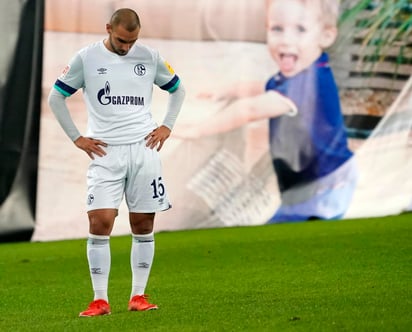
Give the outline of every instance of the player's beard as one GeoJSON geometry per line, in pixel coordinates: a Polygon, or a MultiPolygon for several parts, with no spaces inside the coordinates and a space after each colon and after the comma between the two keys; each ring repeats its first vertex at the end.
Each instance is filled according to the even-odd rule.
{"type": "Polygon", "coordinates": [[[129,52],[127,51],[126,51],[119,49],[113,44],[112,40],[112,36],[110,34],[109,36],[109,42],[112,49],[114,53],[116,53],[118,55],[123,56],[127,54],[129,52]]]}

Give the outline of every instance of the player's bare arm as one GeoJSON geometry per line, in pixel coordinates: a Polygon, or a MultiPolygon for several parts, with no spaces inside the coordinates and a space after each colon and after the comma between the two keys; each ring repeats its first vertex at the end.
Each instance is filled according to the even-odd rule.
{"type": "Polygon", "coordinates": [[[102,147],[107,147],[107,144],[102,141],[91,138],[81,136],[75,140],[74,143],[78,148],[86,152],[91,159],[94,159],[94,155],[101,157],[105,155],[106,155],[106,153],[102,147]]]}

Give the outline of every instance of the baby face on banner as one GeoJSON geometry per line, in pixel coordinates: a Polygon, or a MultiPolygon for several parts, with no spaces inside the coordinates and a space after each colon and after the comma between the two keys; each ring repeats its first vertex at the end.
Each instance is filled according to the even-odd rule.
{"type": "Polygon", "coordinates": [[[280,0],[273,0],[268,2],[267,11],[267,42],[270,54],[279,67],[280,72],[287,77],[293,76],[307,68],[318,59],[324,49],[332,45],[336,38],[337,30],[335,25],[325,21],[323,18],[332,13],[325,13],[320,1],[290,0],[286,1],[280,0]]]}

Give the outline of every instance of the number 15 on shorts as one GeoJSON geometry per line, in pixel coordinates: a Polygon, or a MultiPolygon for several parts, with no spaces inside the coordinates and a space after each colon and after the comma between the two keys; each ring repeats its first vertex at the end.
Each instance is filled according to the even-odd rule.
{"type": "Polygon", "coordinates": [[[151,183],[151,185],[153,189],[153,194],[152,198],[155,199],[161,197],[165,194],[165,188],[162,182],[162,177],[160,177],[156,180],[155,178],[151,183]]]}

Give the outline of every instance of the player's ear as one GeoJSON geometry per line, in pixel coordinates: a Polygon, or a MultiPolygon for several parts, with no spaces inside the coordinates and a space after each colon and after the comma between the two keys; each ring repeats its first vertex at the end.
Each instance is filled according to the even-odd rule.
{"type": "Polygon", "coordinates": [[[112,31],[112,27],[111,24],[107,23],[106,26],[106,30],[108,34],[109,32],[109,35],[112,31]]]}
{"type": "Polygon", "coordinates": [[[337,35],[337,29],[336,27],[328,26],[324,28],[321,36],[320,47],[324,49],[329,47],[335,42],[337,35]]]}

